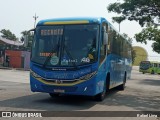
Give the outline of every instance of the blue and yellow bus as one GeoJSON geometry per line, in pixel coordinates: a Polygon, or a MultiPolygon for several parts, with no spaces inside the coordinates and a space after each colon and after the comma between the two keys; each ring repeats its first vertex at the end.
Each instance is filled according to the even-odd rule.
{"type": "Polygon", "coordinates": [[[61,18],[59,19],[51,19],[43,20],[39,21],[34,30],[34,38],[31,55],[30,74],[30,84],[32,92],[43,92],[48,93],[51,97],[55,96],[64,95],[74,95],[95,96],[96,100],[102,101],[104,98],[107,91],[112,88],[117,86],[122,90],[124,89],[126,81],[130,77],[131,71],[131,44],[123,36],[118,33],[108,21],[104,18],[61,18]]]}

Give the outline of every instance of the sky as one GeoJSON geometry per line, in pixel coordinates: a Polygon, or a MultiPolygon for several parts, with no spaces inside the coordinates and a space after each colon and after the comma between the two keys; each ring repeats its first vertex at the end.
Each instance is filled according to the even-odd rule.
{"type": "MultiPolygon", "coordinates": [[[[34,21],[35,23],[33,16],[35,16],[35,12],[38,17],[36,22],[43,19],[57,18],[70,17],[102,17],[106,18],[118,31],[118,24],[112,22],[112,17],[116,16],[116,14],[114,13],[108,13],[107,8],[108,5],[117,1],[118,0],[0,0],[0,30],[3,29],[8,29],[18,37],[20,38],[21,36],[21,32],[25,30],[29,30],[33,28],[34,26],[34,21]]],[[[127,21],[127,20],[121,23],[121,33],[127,33],[129,37],[133,38],[135,34],[141,31],[142,29],[140,25],[136,22],[132,21],[127,21]]],[[[135,46],[140,46],[147,50],[149,56],[149,60],[156,61],[160,61],[160,55],[152,51],[152,47],[151,46],[152,42],[148,42],[147,46],[146,44],[137,43],[134,39],[132,45],[135,46]]]]}

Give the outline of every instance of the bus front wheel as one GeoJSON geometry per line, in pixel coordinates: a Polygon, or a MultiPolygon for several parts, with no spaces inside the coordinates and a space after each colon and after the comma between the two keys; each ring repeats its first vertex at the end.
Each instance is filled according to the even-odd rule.
{"type": "Polygon", "coordinates": [[[95,96],[95,100],[98,101],[103,101],[105,98],[106,94],[109,90],[110,82],[110,74],[108,72],[107,76],[104,87],[103,88],[103,92],[100,93],[95,96]]]}
{"type": "Polygon", "coordinates": [[[105,97],[106,93],[106,90],[104,88],[103,92],[100,93],[95,96],[95,100],[98,101],[103,101],[105,97]]]}

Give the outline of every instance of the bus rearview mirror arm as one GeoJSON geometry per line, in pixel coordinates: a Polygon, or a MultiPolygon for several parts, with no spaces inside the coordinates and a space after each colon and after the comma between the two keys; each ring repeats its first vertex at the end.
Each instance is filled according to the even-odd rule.
{"type": "Polygon", "coordinates": [[[35,28],[28,30],[28,32],[35,32],[35,28]]]}

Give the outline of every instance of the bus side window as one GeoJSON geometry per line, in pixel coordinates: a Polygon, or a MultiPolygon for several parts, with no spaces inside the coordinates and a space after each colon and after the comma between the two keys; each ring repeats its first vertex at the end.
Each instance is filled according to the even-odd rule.
{"type": "Polygon", "coordinates": [[[112,38],[111,28],[112,27],[108,26],[108,30],[107,31],[108,35],[108,39],[107,50],[107,54],[111,53],[111,38],[112,40],[111,36],[112,38]]]}

